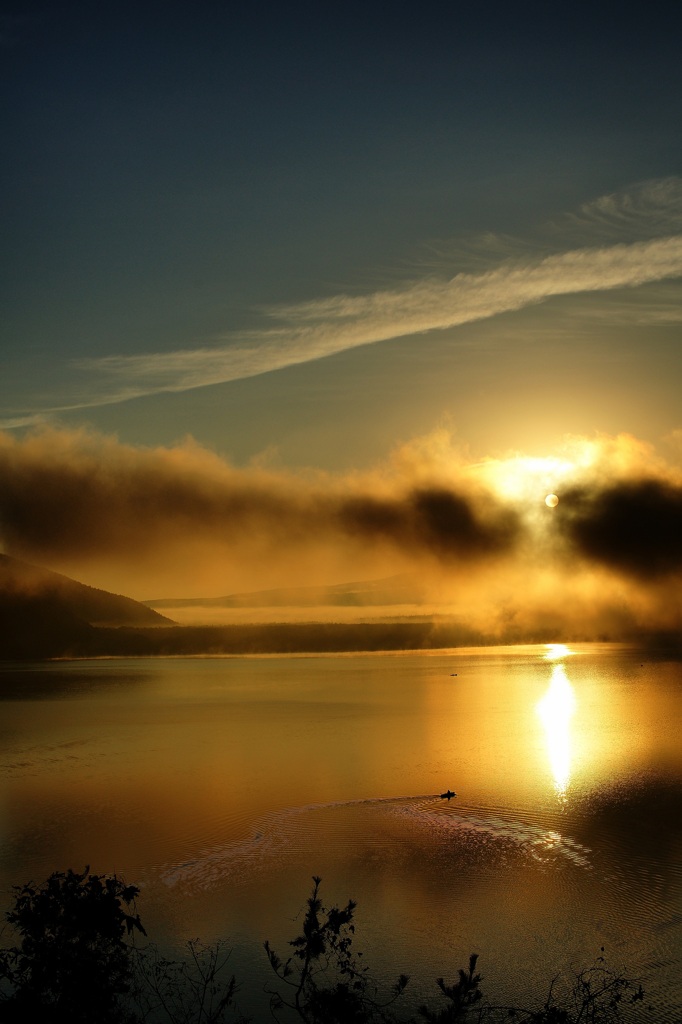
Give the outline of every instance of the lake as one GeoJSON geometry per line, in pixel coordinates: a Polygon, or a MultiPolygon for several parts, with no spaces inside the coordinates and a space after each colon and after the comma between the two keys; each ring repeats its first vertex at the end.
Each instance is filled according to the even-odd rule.
{"type": "Polygon", "coordinates": [[[431,993],[436,976],[452,979],[475,950],[488,996],[516,999],[530,978],[543,990],[558,970],[588,964],[604,946],[610,962],[641,977],[662,1021],[678,1021],[682,997],[682,752],[682,662],[672,655],[618,644],[489,648],[379,655],[87,661],[1,666],[0,671],[0,886],[43,880],[54,870],[90,868],[95,873],[115,872],[143,889],[137,905],[150,937],[173,949],[190,937],[228,937],[234,948],[232,966],[243,984],[239,1005],[264,1017],[263,985],[270,980],[261,942],[267,937],[281,954],[301,926],[300,912],[316,874],[328,904],[358,900],[356,944],[380,976],[410,973],[413,987],[431,993]]]}

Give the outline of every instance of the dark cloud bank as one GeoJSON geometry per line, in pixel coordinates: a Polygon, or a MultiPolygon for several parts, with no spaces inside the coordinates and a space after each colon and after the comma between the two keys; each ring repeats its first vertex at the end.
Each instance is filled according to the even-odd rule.
{"type": "Polygon", "coordinates": [[[682,566],[682,487],[653,478],[636,480],[623,481],[596,489],[573,487],[564,493],[557,518],[559,527],[572,546],[586,558],[603,564],[613,570],[648,582],[679,573],[682,566]]]}
{"type": "Polygon", "coordinates": [[[233,548],[252,543],[275,552],[318,543],[370,547],[379,544],[408,555],[471,561],[502,553],[513,546],[521,529],[518,515],[489,494],[477,493],[470,487],[414,482],[408,479],[315,479],[254,469],[238,470],[195,446],[166,450],[139,450],[105,439],[49,432],[22,443],[0,443],[0,532],[6,551],[37,559],[153,556],[198,541],[233,548]]]}
{"type": "MultiPolygon", "coordinates": [[[[541,497],[531,503],[506,500],[467,465],[401,461],[362,475],[335,476],[235,467],[191,442],[172,449],[139,449],[84,432],[50,430],[17,439],[0,433],[0,542],[7,554],[45,565],[96,586],[137,597],[215,596],[236,591],[372,578],[406,570],[419,576],[430,603],[459,624],[459,631],[439,638],[442,643],[562,639],[623,639],[645,632],[680,632],[682,605],[678,596],[682,561],[682,485],[671,470],[642,475],[641,465],[611,480],[603,473],[565,483],[557,510],[546,510],[541,497]]],[[[434,630],[421,625],[412,639],[383,636],[387,646],[436,646],[434,630]]],[[[318,637],[310,649],[326,649],[336,641],[318,637]]],[[[262,636],[255,646],[270,650],[262,636]]],[[[280,637],[281,650],[293,641],[280,637]]]]}

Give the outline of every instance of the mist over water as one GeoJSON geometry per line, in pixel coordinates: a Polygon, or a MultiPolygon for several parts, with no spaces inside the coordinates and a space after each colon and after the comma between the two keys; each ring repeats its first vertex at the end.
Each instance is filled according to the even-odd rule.
{"type": "Polygon", "coordinates": [[[586,963],[604,946],[612,961],[640,975],[670,1021],[682,997],[682,828],[679,823],[682,763],[677,727],[682,703],[682,664],[670,656],[623,645],[552,645],[411,654],[80,662],[3,667],[0,676],[0,884],[4,888],[69,867],[116,873],[143,887],[138,910],[151,937],[173,948],[192,936],[233,940],[235,970],[244,982],[243,1008],[258,1008],[267,974],[261,943],[266,938],[285,953],[314,873],[322,876],[325,901],[359,900],[357,943],[370,963],[391,977],[403,969],[427,992],[436,976],[453,976],[472,950],[480,952],[487,992],[514,997],[517,978],[529,969],[541,989],[556,971],[586,963]],[[448,802],[438,795],[449,788],[459,795],[448,802]]]}

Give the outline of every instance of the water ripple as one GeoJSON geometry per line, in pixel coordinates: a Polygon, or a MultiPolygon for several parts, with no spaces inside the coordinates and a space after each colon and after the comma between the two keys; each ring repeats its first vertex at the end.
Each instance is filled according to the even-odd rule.
{"type": "Polygon", "coordinates": [[[541,868],[551,869],[562,861],[583,870],[592,871],[591,849],[563,833],[553,817],[521,812],[513,815],[500,809],[445,804],[435,795],[423,795],[312,804],[275,811],[264,816],[243,839],[226,843],[218,841],[204,845],[192,859],[160,868],[159,876],[166,885],[206,889],[227,878],[248,876],[290,852],[311,847],[316,841],[327,846],[394,850],[397,842],[416,842],[428,857],[454,851],[453,843],[458,843],[460,856],[477,866],[487,859],[499,863],[517,855],[541,868]]]}

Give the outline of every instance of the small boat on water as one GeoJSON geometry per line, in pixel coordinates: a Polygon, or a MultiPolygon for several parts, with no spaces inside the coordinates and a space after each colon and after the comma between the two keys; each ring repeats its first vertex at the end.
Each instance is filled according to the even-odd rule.
{"type": "Polygon", "coordinates": [[[445,799],[449,800],[457,795],[455,792],[448,789],[445,793],[440,794],[441,799],[445,799]]]}

